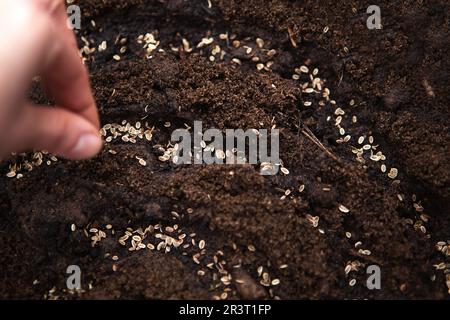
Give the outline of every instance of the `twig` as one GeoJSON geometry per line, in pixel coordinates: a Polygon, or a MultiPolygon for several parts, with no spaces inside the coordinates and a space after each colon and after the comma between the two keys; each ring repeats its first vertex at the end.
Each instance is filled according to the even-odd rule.
{"type": "Polygon", "coordinates": [[[321,149],[329,156],[336,161],[341,164],[342,163],[341,159],[334,155],[329,149],[324,146],[321,142],[308,127],[304,124],[301,126],[303,127],[301,130],[302,134],[306,136],[309,139],[321,149]]]}

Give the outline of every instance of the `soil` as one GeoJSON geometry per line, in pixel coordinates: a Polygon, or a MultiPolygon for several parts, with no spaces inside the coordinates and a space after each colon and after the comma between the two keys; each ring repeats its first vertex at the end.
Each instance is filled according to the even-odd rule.
{"type": "MultiPolygon", "coordinates": [[[[83,11],[82,30],[78,32],[79,45],[98,49],[84,55],[103,124],[140,121],[154,128],[152,141],[139,140],[136,144],[119,141],[108,142],[100,155],[91,161],[75,162],[59,159],[35,168],[20,179],[6,177],[9,163],[2,164],[0,183],[0,298],[59,299],[212,299],[216,298],[237,299],[261,298],[274,299],[357,299],[370,298],[449,299],[446,276],[450,271],[450,258],[436,249],[437,242],[450,240],[450,193],[449,136],[450,5],[444,1],[380,1],[383,30],[367,30],[367,1],[269,1],[245,0],[197,1],[89,0],[76,2],[83,11]],[[256,165],[176,165],[158,160],[162,153],[155,145],[166,146],[174,129],[192,125],[194,120],[203,120],[203,128],[270,128],[275,124],[280,130],[280,156],[289,175],[261,176],[256,165]],[[165,226],[179,225],[190,248],[130,251],[117,242],[127,228],[138,229],[157,224],[165,226]],[[320,70],[318,75],[336,103],[302,92],[301,83],[310,79],[304,74],[293,80],[294,70],[303,65],[320,70]],[[358,146],[358,136],[371,136],[387,160],[358,162],[349,146],[358,146]],[[66,290],[66,267],[77,264],[82,269],[82,290],[66,290]],[[366,289],[366,267],[374,264],[381,267],[381,290],[366,289]],[[151,32],[160,43],[149,59],[136,38],[151,32]],[[346,110],[342,122],[346,132],[342,137],[334,124],[336,107],[346,110]],[[92,246],[90,228],[104,230],[106,238],[92,246]],[[226,52],[222,60],[210,61],[209,56],[216,43],[226,52]],[[266,70],[257,70],[253,54],[272,65],[266,70]],[[202,38],[212,36],[214,43],[196,49],[202,38]],[[322,143],[323,149],[305,134],[309,130],[322,143]],[[386,175],[393,166],[399,173],[394,180],[386,175]],[[335,142],[349,133],[351,140],[346,143],[335,142]],[[189,41],[192,53],[182,45],[183,37],[189,41]],[[108,45],[102,53],[98,47],[104,39],[108,45]],[[135,156],[146,159],[147,166],[140,165],[135,156]],[[257,37],[265,40],[262,49],[256,43],[257,37]],[[228,32],[229,40],[220,40],[219,35],[228,32]],[[338,210],[340,203],[350,210],[346,213],[338,210]],[[380,163],[387,165],[387,173],[380,172],[380,163]],[[316,228],[311,222],[312,217],[320,217],[316,228]],[[344,270],[349,263],[354,267],[347,275],[344,270]],[[281,282],[263,285],[267,278],[281,282]],[[271,58],[267,54],[271,48],[277,51],[271,58]],[[239,47],[233,46],[233,39],[241,41],[239,47]],[[197,264],[191,256],[200,253],[197,264]],[[199,240],[207,242],[201,250],[199,240]]],[[[30,93],[33,100],[40,103],[52,103],[35,82],[30,93]]],[[[22,161],[30,155],[20,155],[11,161],[22,161]]]]}

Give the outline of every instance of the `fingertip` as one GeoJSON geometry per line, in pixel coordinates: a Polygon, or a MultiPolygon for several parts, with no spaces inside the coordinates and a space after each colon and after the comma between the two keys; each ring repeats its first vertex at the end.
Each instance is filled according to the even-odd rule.
{"type": "Polygon", "coordinates": [[[98,134],[90,133],[82,133],[78,138],[74,146],[65,154],[62,155],[68,159],[75,160],[82,160],[91,158],[97,155],[100,151],[103,145],[103,142],[98,134]]]}

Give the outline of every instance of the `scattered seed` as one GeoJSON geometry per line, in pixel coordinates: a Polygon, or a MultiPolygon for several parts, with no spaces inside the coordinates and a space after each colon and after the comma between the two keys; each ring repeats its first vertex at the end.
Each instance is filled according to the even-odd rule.
{"type": "Polygon", "coordinates": [[[16,176],[16,172],[12,171],[10,172],[9,172],[5,175],[10,178],[11,178],[16,176]]]}
{"type": "Polygon", "coordinates": [[[303,65],[303,66],[300,67],[300,71],[303,73],[308,73],[309,71],[308,67],[307,67],[303,65]]]}
{"type": "Polygon", "coordinates": [[[263,48],[264,44],[264,40],[260,38],[257,38],[256,41],[256,43],[259,48],[263,48]]]}
{"type": "Polygon", "coordinates": [[[391,168],[388,174],[388,177],[392,179],[395,179],[397,177],[398,173],[398,169],[394,168],[391,168]]]}

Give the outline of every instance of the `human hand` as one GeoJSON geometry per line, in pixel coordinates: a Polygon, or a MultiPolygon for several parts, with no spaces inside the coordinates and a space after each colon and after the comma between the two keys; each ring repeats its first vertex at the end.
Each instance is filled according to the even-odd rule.
{"type": "Polygon", "coordinates": [[[102,142],[99,133],[99,119],[95,102],[91,91],[87,72],[78,55],[75,36],[67,26],[67,16],[63,0],[0,0],[0,160],[12,152],[21,152],[32,149],[39,150],[46,150],[56,155],[75,160],[90,158],[97,154],[101,148],[102,142]],[[56,107],[35,106],[26,99],[26,92],[34,76],[40,76],[47,92],[55,101],[56,107]]]}

